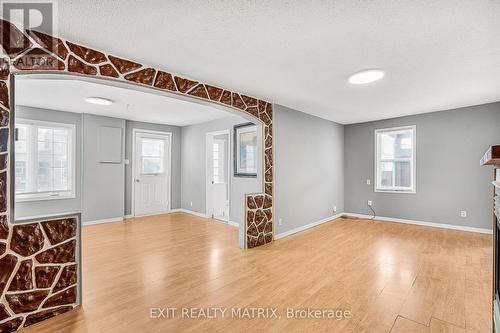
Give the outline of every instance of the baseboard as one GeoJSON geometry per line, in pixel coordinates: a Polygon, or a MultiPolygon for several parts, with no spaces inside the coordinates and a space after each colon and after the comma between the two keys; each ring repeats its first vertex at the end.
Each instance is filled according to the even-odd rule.
{"type": "Polygon", "coordinates": [[[228,225],[239,228],[239,223],[232,221],[228,221],[228,225]]]}
{"type": "Polygon", "coordinates": [[[205,218],[209,218],[206,214],[193,211],[181,208],[176,210],[178,212],[180,212],[192,215],[199,217],[205,218]]]}
{"type": "Polygon", "coordinates": [[[83,226],[99,224],[110,223],[117,222],[121,222],[125,219],[122,217],[116,217],[114,218],[110,218],[98,220],[83,222],[83,226]]]}
{"type": "Polygon", "coordinates": [[[310,223],[306,225],[298,227],[288,231],[278,234],[275,235],[274,239],[276,240],[289,236],[293,234],[298,233],[313,227],[329,222],[333,220],[341,217],[345,214],[341,213],[340,213],[335,215],[334,215],[318,221],[310,223]]]}
{"type": "MultiPolygon", "coordinates": [[[[437,223],[421,221],[388,217],[376,216],[375,220],[385,221],[398,223],[409,224],[431,227],[454,230],[487,234],[492,234],[492,229],[479,228],[463,226],[437,223]]],[[[372,219],[371,215],[360,214],[354,213],[344,213],[344,216],[350,217],[354,217],[366,219],[372,219]]]]}

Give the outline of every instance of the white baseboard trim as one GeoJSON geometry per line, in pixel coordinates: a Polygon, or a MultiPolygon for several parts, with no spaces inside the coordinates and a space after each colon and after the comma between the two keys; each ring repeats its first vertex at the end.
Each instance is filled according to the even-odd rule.
{"type": "Polygon", "coordinates": [[[176,212],[179,212],[188,214],[193,215],[199,217],[205,218],[209,218],[206,214],[193,211],[180,208],[182,209],[177,209],[176,212]]]}
{"type": "MultiPolygon", "coordinates": [[[[388,217],[376,216],[375,220],[385,221],[398,223],[409,224],[431,227],[448,229],[486,234],[492,234],[492,229],[479,228],[463,226],[437,223],[421,221],[388,217]]],[[[344,213],[344,216],[361,218],[366,219],[372,219],[371,215],[360,214],[354,213],[344,213]]]]}
{"type": "Polygon", "coordinates": [[[291,235],[297,233],[301,232],[308,229],[331,221],[338,218],[342,217],[345,213],[340,213],[335,215],[334,215],[318,221],[310,223],[306,225],[298,227],[288,231],[278,234],[275,235],[274,240],[277,240],[291,235]]]}
{"type": "Polygon", "coordinates": [[[83,222],[83,226],[99,224],[110,223],[117,222],[121,222],[125,219],[122,217],[116,217],[114,218],[110,218],[98,220],[83,222]]]}
{"type": "Polygon", "coordinates": [[[239,228],[239,223],[232,221],[228,221],[228,225],[238,228],[239,228]]]}

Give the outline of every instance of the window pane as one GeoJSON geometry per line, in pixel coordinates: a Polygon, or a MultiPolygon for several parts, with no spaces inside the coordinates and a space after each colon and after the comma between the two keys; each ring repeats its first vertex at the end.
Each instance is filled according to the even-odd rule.
{"type": "Polygon", "coordinates": [[[37,191],[42,192],[52,191],[53,177],[53,169],[51,168],[38,168],[37,177],[38,175],[38,186],[37,191]]]}
{"type": "Polygon", "coordinates": [[[163,172],[163,165],[162,158],[152,157],[143,157],[142,160],[142,168],[141,173],[146,174],[159,173],[163,172]]]}
{"type": "Polygon", "coordinates": [[[15,171],[15,185],[16,193],[19,193],[26,192],[26,179],[27,175],[26,172],[26,155],[24,154],[17,154],[16,152],[15,171]]]}
{"type": "Polygon", "coordinates": [[[55,128],[53,131],[53,141],[56,142],[67,143],[68,141],[68,129],[59,128],[55,128]]]}
{"type": "Polygon", "coordinates": [[[393,178],[394,166],[393,162],[382,162],[380,166],[380,176],[379,174],[380,180],[380,185],[386,187],[393,186],[393,178]]]}
{"type": "Polygon", "coordinates": [[[53,151],[55,155],[67,155],[67,144],[65,143],[53,143],[53,151]]]}
{"type": "Polygon", "coordinates": [[[164,146],[164,140],[160,139],[143,138],[142,141],[142,155],[145,156],[157,157],[161,157],[163,156],[164,146]]]}
{"type": "Polygon", "coordinates": [[[18,133],[17,131],[18,136],[18,140],[26,140],[27,134],[27,127],[24,125],[18,125],[16,126],[18,133]]]}
{"type": "Polygon", "coordinates": [[[50,142],[40,142],[39,140],[38,145],[38,153],[46,155],[54,153],[53,152],[53,144],[50,142]]]}
{"type": "Polygon", "coordinates": [[[38,141],[45,141],[52,142],[53,140],[53,130],[48,128],[38,128],[38,141]]]}
{"type": "Polygon", "coordinates": [[[399,162],[395,162],[395,186],[400,187],[411,187],[411,163],[407,161],[397,161],[399,162]]]}
{"type": "Polygon", "coordinates": [[[38,157],[38,168],[52,168],[53,166],[53,160],[52,155],[40,154],[38,157]]]}
{"type": "Polygon", "coordinates": [[[61,168],[54,168],[53,171],[53,182],[54,180],[53,186],[53,190],[56,191],[63,191],[68,190],[68,180],[67,169],[61,168]]]}
{"type": "Polygon", "coordinates": [[[379,134],[379,141],[381,153],[380,159],[407,158],[411,158],[412,152],[412,130],[406,130],[404,131],[398,131],[382,133],[379,134]]]}
{"type": "Polygon", "coordinates": [[[68,166],[68,159],[66,155],[62,155],[60,156],[54,156],[53,161],[53,167],[58,168],[67,168],[68,166]]]}

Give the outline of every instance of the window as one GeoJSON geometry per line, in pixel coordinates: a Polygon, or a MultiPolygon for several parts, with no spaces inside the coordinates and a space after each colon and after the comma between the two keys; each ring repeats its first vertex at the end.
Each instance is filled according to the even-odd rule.
{"type": "Polygon", "coordinates": [[[74,168],[75,164],[74,129],[73,125],[46,122],[30,120],[16,120],[15,162],[15,187],[16,201],[27,201],[68,198],[75,197],[75,175],[74,168]]]}
{"type": "Polygon", "coordinates": [[[164,154],[165,140],[161,139],[149,138],[142,138],[142,149],[141,174],[160,174],[164,172],[164,154]]]}
{"type": "Polygon", "coordinates": [[[223,140],[215,140],[213,143],[212,154],[213,152],[213,180],[214,184],[221,184],[226,182],[224,163],[224,153],[225,145],[223,140]]]}
{"type": "Polygon", "coordinates": [[[416,126],[405,127],[375,130],[376,144],[376,186],[375,191],[380,192],[390,192],[415,193],[415,160],[416,126]]]}

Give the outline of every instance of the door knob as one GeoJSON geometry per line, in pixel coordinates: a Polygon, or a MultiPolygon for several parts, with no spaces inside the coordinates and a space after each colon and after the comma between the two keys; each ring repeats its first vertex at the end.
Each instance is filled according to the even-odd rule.
{"type": "Polygon", "coordinates": [[[141,181],[138,179],[134,180],[138,183],[141,181]]]}

